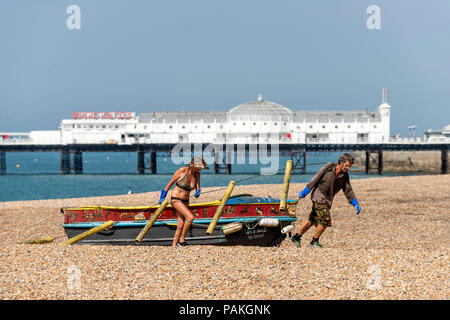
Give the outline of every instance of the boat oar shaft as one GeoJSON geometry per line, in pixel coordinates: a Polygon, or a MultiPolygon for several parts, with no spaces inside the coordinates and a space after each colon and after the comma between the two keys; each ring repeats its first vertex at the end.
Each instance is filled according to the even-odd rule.
{"type": "Polygon", "coordinates": [[[61,243],[63,245],[67,245],[75,243],[87,237],[97,233],[100,231],[110,227],[113,226],[114,223],[115,222],[110,220],[110,221],[104,223],[85,232],[79,235],[73,237],[61,243]]]}
{"type": "Polygon", "coordinates": [[[55,238],[51,237],[46,237],[48,238],[41,238],[37,239],[29,240],[23,242],[19,242],[16,244],[40,244],[52,242],[55,238]]]}
{"type": "Polygon", "coordinates": [[[285,171],[284,180],[282,188],[282,193],[280,201],[280,205],[279,208],[280,212],[284,212],[286,211],[286,207],[288,194],[290,182],[292,167],[292,160],[288,160],[286,166],[285,171]]]}
{"type": "Polygon", "coordinates": [[[148,221],[145,226],[135,240],[135,244],[140,244],[142,240],[159,217],[160,216],[162,212],[168,204],[168,200],[164,200],[153,215],[151,217],[148,221]]]}
{"type": "Polygon", "coordinates": [[[210,223],[206,232],[206,235],[212,235],[214,229],[222,212],[224,207],[227,202],[229,197],[231,194],[233,190],[235,185],[235,181],[230,181],[230,182],[220,203],[210,223]]]}

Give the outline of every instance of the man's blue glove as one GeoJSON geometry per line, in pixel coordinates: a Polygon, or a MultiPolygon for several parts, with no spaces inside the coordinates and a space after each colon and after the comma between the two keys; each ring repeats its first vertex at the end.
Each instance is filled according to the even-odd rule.
{"type": "Polygon", "coordinates": [[[351,203],[355,208],[357,210],[356,213],[357,214],[359,214],[360,210],[361,212],[361,207],[360,207],[356,198],[354,198],[351,203]]]}
{"type": "Polygon", "coordinates": [[[158,204],[160,204],[164,201],[166,197],[168,192],[165,190],[161,190],[160,198],[158,204]]]}
{"type": "Polygon", "coordinates": [[[196,199],[197,198],[200,196],[201,188],[197,190],[194,195],[196,199]]]}
{"type": "Polygon", "coordinates": [[[300,192],[299,193],[299,198],[303,198],[307,196],[305,195],[308,195],[310,191],[311,190],[307,187],[306,187],[300,192]]]}

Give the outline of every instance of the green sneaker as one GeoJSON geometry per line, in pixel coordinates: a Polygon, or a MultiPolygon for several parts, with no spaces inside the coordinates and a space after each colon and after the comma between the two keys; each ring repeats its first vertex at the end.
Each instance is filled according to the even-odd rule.
{"type": "Polygon", "coordinates": [[[324,246],[317,241],[313,243],[310,243],[310,247],[316,247],[321,248],[324,246]]]}
{"type": "Polygon", "coordinates": [[[291,237],[291,240],[294,244],[295,245],[299,248],[301,247],[301,237],[296,237],[296,235],[295,235],[291,237]]]}

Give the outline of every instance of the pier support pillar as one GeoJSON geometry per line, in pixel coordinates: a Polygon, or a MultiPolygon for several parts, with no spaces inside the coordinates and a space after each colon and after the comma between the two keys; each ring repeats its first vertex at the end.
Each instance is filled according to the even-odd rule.
{"type": "Polygon", "coordinates": [[[157,167],[156,156],[156,152],[152,152],[154,151],[150,152],[150,173],[152,174],[156,174],[157,172],[157,167]]]}
{"type": "Polygon", "coordinates": [[[227,151],[226,156],[226,172],[227,174],[231,174],[231,173],[232,153],[229,151],[227,151]]]}
{"type": "Polygon", "coordinates": [[[5,175],[6,173],[6,152],[2,152],[4,151],[0,152],[0,175],[5,175]]]}
{"type": "Polygon", "coordinates": [[[218,161],[218,154],[219,153],[215,152],[214,159],[214,173],[217,174],[219,173],[220,167],[218,161]]]}
{"type": "Polygon", "coordinates": [[[60,173],[63,174],[70,174],[71,169],[70,166],[70,152],[65,150],[61,150],[60,155],[60,173]]]}
{"type": "Polygon", "coordinates": [[[441,174],[447,174],[448,170],[448,150],[447,148],[443,148],[441,151],[441,174]]]}
{"type": "Polygon", "coordinates": [[[302,150],[293,150],[291,151],[290,152],[290,156],[293,163],[293,170],[292,168],[293,173],[300,173],[299,170],[301,170],[301,173],[304,174],[306,173],[306,151],[302,150]]]}
{"type": "Polygon", "coordinates": [[[141,151],[138,152],[137,165],[137,170],[138,174],[144,174],[145,172],[145,162],[144,155],[145,157],[145,152],[141,151]]]}
{"type": "Polygon", "coordinates": [[[306,154],[307,156],[306,150],[303,154],[303,169],[302,167],[303,174],[306,174],[306,154]]]}
{"type": "Polygon", "coordinates": [[[369,174],[370,166],[370,153],[371,152],[367,151],[365,153],[365,170],[366,174],[369,174]]]}
{"type": "Polygon", "coordinates": [[[378,172],[381,176],[382,175],[383,169],[383,150],[378,150],[378,172]]]}
{"type": "Polygon", "coordinates": [[[73,169],[75,174],[82,174],[83,170],[82,154],[83,153],[79,151],[75,151],[74,153],[73,151],[73,169]]]}
{"type": "Polygon", "coordinates": [[[214,157],[214,173],[217,174],[224,172],[228,174],[231,174],[231,153],[227,151],[225,157],[226,155],[225,161],[223,161],[224,156],[224,152],[218,152],[216,149],[214,157]],[[222,158],[222,160],[219,159],[222,158]]]}

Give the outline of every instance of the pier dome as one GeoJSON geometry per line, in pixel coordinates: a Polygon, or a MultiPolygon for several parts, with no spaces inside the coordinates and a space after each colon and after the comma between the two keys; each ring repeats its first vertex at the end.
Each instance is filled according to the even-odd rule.
{"type": "Polygon", "coordinates": [[[230,120],[243,120],[266,121],[288,121],[293,118],[294,113],[288,108],[276,103],[270,101],[266,101],[263,99],[261,94],[258,94],[257,100],[248,102],[234,107],[227,112],[227,118],[230,120]]]}

